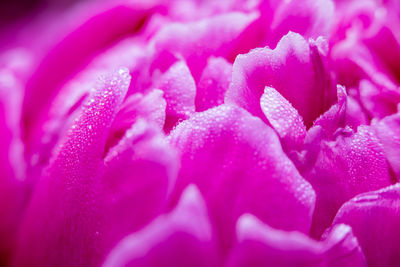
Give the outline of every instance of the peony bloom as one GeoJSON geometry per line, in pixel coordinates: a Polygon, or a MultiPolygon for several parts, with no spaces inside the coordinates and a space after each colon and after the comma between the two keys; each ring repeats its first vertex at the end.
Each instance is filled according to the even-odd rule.
{"type": "Polygon", "coordinates": [[[0,265],[15,267],[24,266],[98,266],[111,267],[134,266],[350,266],[400,266],[400,67],[400,5],[394,0],[341,1],[325,0],[168,0],[86,1],[48,3],[20,11],[27,16],[12,24],[9,19],[2,22],[0,62],[0,265]]]}

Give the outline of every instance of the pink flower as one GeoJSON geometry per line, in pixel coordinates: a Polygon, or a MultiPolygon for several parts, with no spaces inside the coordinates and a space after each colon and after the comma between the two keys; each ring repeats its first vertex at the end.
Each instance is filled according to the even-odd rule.
{"type": "Polygon", "coordinates": [[[7,266],[349,266],[400,266],[400,194],[398,182],[400,175],[400,31],[400,7],[396,1],[369,0],[364,2],[320,0],[255,0],[188,1],[184,0],[83,1],[64,8],[54,4],[3,30],[0,37],[4,44],[0,54],[0,264],[7,266]]]}

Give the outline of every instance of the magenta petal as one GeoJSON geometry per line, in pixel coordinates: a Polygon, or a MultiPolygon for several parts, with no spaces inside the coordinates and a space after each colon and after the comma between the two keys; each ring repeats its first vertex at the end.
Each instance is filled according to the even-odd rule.
{"type": "Polygon", "coordinates": [[[196,84],[185,62],[179,61],[170,67],[154,85],[157,88],[161,89],[164,93],[164,97],[167,103],[166,110],[166,119],[164,128],[168,133],[178,121],[186,119],[195,111],[195,106],[196,84]]]}
{"type": "Polygon", "coordinates": [[[215,58],[213,57],[208,60],[208,64],[205,68],[201,76],[197,86],[196,99],[196,111],[204,111],[210,108],[223,104],[224,100],[225,93],[232,79],[232,64],[228,63],[225,59],[221,58],[215,58]]]}
{"type": "Polygon", "coordinates": [[[397,184],[378,191],[370,192],[363,194],[357,196],[342,206],[335,218],[334,223],[345,223],[350,225],[353,229],[355,236],[357,237],[364,252],[369,266],[400,266],[400,260],[399,256],[400,246],[400,201],[400,186],[397,184]]]}
{"type": "Polygon", "coordinates": [[[349,267],[356,266],[363,267],[367,266],[366,259],[358,240],[356,236],[355,236],[351,227],[345,224],[336,224],[328,229],[323,233],[322,239],[326,257],[325,259],[328,263],[327,266],[332,267],[342,267],[340,266],[349,267]]]}
{"type": "Polygon", "coordinates": [[[90,61],[91,57],[117,40],[125,34],[132,33],[132,30],[136,30],[152,11],[151,5],[119,3],[109,4],[102,3],[94,9],[98,12],[94,15],[92,10],[80,10],[74,14],[77,18],[73,18],[74,24],[78,21],[84,21],[81,25],[73,25],[76,27],[70,30],[61,41],[55,44],[53,48],[48,51],[38,67],[28,81],[24,103],[24,112],[23,116],[25,129],[25,133],[29,135],[30,131],[41,116],[43,111],[48,108],[49,102],[55,95],[62,84],[66,82],[66,78],[76,73],[79,69],[90,61]],[[89,18],[87,13],[92,14],[89,18]]]}
{"type": "Polygon", "coordinates": [[[163,96],[164,93],[160,90],[155,89],[144,95],[141,93],[137,93],[132,95],[127,98],[117,115],[110,131],[110,134],[107,141],[106,150],[117,143],[129,128],[140,118],[145,119],[150,122],[163,129],[165,123],[166,111],[166,102],[163,96]]]}
{"type": "Polygon", "coordinates": [[[290,32],[282,38],[274,50],[267,48],[257,48],[246,54],[237,57],[233,66],[233,76],[231,85],[226,94],[226,103],[234,103],[244,108],[254,115],[264,118],[259,105],[260,98],[264,90],[265,86],[273,87],[286,99],[290,102],[303,118],[306,126],[310,127],[312,123],[324,110],[324,95],[328,89],[325,82],[325,73],[321,66],[314,66],[312,52],[309,44],[301,35],[290,32]]]}
{"type": "Polygon", "coordinates": [[[204,196],[219,231],[223,248],[228,248],[233,237],[234,227],[237,218],[245,212],[253,213],[262,220],[277,228],[289,230],[309,231],[311,217],[314,205],[314,193],[310,185],[301,177],[292,163],[283,152],[278,138],[273,130],[258,118],[252,116],[246,111],[236,106],[223,105],[195,115],[180,124],[171,132],[170,141],[182,153],[182,164],[177,183],[177,193],[181,192],[188,184],[193,183],[197,185],[204,196]]]}
{"type": "Polygon", "coordinates": [[[355,30],[358,35],[362,36],[362,37],[370,35],[379,27],[381,27],[382,19],[384,17],[381,12],[377,12],[380,8],[380,3],[374,0],[366,0],[362,2],[356,1],[351,1],[335,0],[336,7],[335,27],[334,32],[336,33],[332,37],[334,43],[346,37],[346,33],[349,37],[351,30],[353,35],[355,30]]]}
{"type": "Polygon", "coordinates": [[[166,208],[167,204],[167,196],[170,192],[175,182],[179,163],[175,150],[168,144],[162,131],[154,125],[143,120],[139,119],[127,132],[124,138],[114,147],[110,150],[105,160],[105,171],[100,180],[102,194],[97,201],[102,201],[99,237],[97,249],[107,254],[116,243],[128,233],[132,233],[142,227],[166,208]]]}
{"type": "Polygon", "coordinates": [[[343,203],[358,194],[361,193],[382,188],[391,184],[392,180],[389,167],[381,144],[374,133],[373,129],[368,126],[360,126],[355,134],[350,128],[339,130],[336,134],[336,138],[331,141],[323,139],[321,140],[316,139],[315,142],[319,142],[319,151],[314,163],[308,162],[304,165],[312,164],[308,170],[302,171],[302,175],[310,182],[316,192],[317,197],[311,234],[316,237],[319,237],[326,227],[330,225],[337,211],[343,203]]]}
{"type": "Polygon", "coordinates": [[[316,38],[320,36],[329,37],[333,22],[335,9],[333,1],[329,0],[294,0],[290,1],[281,1],[281,4],[275,12],[274,18],[271,27],[271,36],[269,36],[275,43],[284,35],[288,33],[286,32],[292,31],[300,34],[306,38],[316,38]]]}
{"type": "Polygon", "coordinates": [[[113,127],[117,128],[121,128],[130,127],[139,118],[143,118],[159,127],[161,130],[164,125],[165,121],[166,100],[162,97],[164,93],[160,90],[155,89],[151,91],[146,94],[137,93],[132,95],[126,99],[118,114],[115,120],[113,127]]]}
{"type": "Polygon", "coordinates": [[[358,42],[356,38],[352,35],[348,38],[332,47],[330,54],[333,62],[336,67],[339,82],[344,85],[350,87],[358,87],[359,82],[363,80],[371,80],[372,86],[376,86],[375,90],[383,93],[392,95],[394,97],[391,101],[399,101],[400,94],[397,89],[397,86],[393,78],[387,73],[385,68],[376,56],[364,45],[358,42]]]}
{"type": "Polygon", "coordinates": [[[49,168],[46,175],[41,178],[37,185],[19,232],[19,240],[14,259],[14,266],[52,266],[91,265],[96,258],[96,251],[92,244],[96,240],[98,225],[98,217],[95,211],[98,207],[97,198],[98,190],[96,182],[100,175],[99,170],[103,162],[104,148],[109,129],[129,87],[130,77],[127,69],[121,69],[112,75],[102,78],[76,122],[72,127],[49,168]]]}
{"type": "MultiPolygon", "coordinates": [[[[69,128],[75,115],[79,110],[85,99],[93,88],[98,77],[104,75],[121,66],[127,66],[135,80],[134,86],[140,88],[139,84],[142,79],[137,73],[138,68],[143,69],[144,61],[139,57],[143,57],[143,45],[135,38],[126,38],[106,50],[93,58],[88,66],[79,72],[70,79],[58,90],[57,95],[52,102],[44,120],[36,123],[36,128],[29,133],[29,140],[26,140],[26,154],[32,157],[30,162],[35,172],[48,164],[49,159],[56,144],[69,128]]],[[[130,123],[126,128],[131,127],[130,123]]],[[[131,82],[130,88],[133,87],[131,82]]],[[[112,131],[114,132],[114,125],[112,131]]]]}
{"type": "Polygon", "coordinates": [[[383,87],[377,86],[368,80],[361,80],[359,86],[360,100],[363,105],[368,112],[371,117],[376,118],[383,118],[396,112],[397,110],[397,106],[400,102],[400,94],[397,87],[393,90],[389,90],[383,87]]]}
{"type": "Polygon", "coordinates": [[[371,126],[374,128],[378,138],[383,145],[383,149],[388,160],[396,177],[396,181],[400,179],[400,112],[393,115],[388,116],[376,123],[371,126]]]}
{"type": "Polygon", "coordinates": [[[337,225],[327,233],[326,239],[320,242],[314,240],[300,232],[287,232],[275,229],[263,223],[249,213],[240,217],[237,224],[237,241],[230,255],[227,266],[302,266],[306,267],[327,266],[346,266],[351,267],[366,266],[365,259],[356,238],[353,235],[350,227],[346,225],[337,225]]]}
{"type": "Polygon", "coordinates": [[[306,135],[306,128],[301,117],[293,106],[278,92],[274,88],[270,87],[266,87],[260,101],[261,108],[266,117],[268,121],[276,131],[281,139],[282,145],[286,150],[298,149],[302,147],[304,139],[306,135]]]}
{"type": "Polygon", "coordinates": [[[339,85],[337,87],[337,97],[338,101],[336,104],[332,105],[330,109],[323,114],[314,122],[314,126],[320,126],[322,130],[324,135],[329,138],[332,137],[336,130],[345,126],[345,119],[347,103],[347,94],[345,88],[339,85]]]}
{"type": "Polygon", "coordinates": [[[205,203],[196,187],[190,186],[184,191],[177,207],[170,213],[159,217],[142,230],[126,237],[114,248],[103,265],[105,267],[136,266],[217,266],[217,259],[215,241],[212,225],[210,223],[205,203]]]}
{"type": "Polygon", "coordinates": [[[345,117],[345,124],[352,128],[355,131],[359,125],[365,125],[369,124],[369,120],[367,115],[365,111],[358,101],[354,98],[350,96],[347,96],[346,114],[345,117]]]}
{"type": "Polygon", "coordinates": [[[377,54],[382,61],[394,75],[398,77],[400,73],[399,69],[400,67],[400,46],[399,37],[397,31],[398,26],[400,21],[399,20],[398,14],[392,14],[395,13],[389,5],[386,7],[388,10],[385,16],[381,16],[381,20],[383,20],[382,17],[384,17],[385,21],[381,21],[379,22],[384,23],[387,25],[382,25],[379,30],[378,29],[374,35],[367,36],[364,41],[367,45],[373,52],[377,54]]]}
{"type": "Polygon", "coordinates": [[[165,52],[183,56],[193,74],[196,81],[200,78],[201,73],[207,62],[207,58],[211,56],[216,56],[228,58],[234,58],[237,54],[240,47],[238,44],[240,35],[246,28],[251,23],[258,17],[257,13],[251,13],[231,12],[206,18],[198,21],[186,23],[173,23],[169,24],[159,31],[153,40],[155,49],[157,55],[161,54],[165,52]]]}

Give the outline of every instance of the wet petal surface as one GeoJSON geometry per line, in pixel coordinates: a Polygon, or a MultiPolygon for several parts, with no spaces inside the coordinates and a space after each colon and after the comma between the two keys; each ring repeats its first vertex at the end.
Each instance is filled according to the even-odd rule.
{"type": "Polygon", "coordinates": [[[252,212],[263,221],[281,229],[309,232],[310,218],[314,205],[314,192],[308,183],[304,181],[290,161],[283,152],[278,138],[272,129],[263,123],[259,118],[251,116],[248,112],[238,107],[223,105],[201,113],[198,113],[177,126],[170,136],[170,143],[180,151],[182,158],[181,170],[178,176],[176,193],[180,193],[187,184],[192,183],[197,185],[204,196],[205,200],[216,223],[224,250],[230,246],[233,235],[236,219],[244,212],[252,212]]]}

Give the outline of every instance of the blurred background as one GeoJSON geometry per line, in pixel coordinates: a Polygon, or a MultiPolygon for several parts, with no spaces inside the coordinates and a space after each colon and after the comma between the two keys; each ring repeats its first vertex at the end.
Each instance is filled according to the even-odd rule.
{"type": "Polygon", "coordinates": [[[47,0],[0,0],[0,27],[4,27],[8,24],[12,23],[16,21],[22,17],[27,15],[31,12],[40,7],[40,6],[49,5],[51,1],[47,0]]]}
{"type": "Polygon", "coordinates": [[[0,31],[4,31],[5,28],[16,23],[20,20],[38,13],[38,11],[45,11],[49,9],[62,9],[67,8],[71,5],[82,0],[0,0],[0,31]]]}

